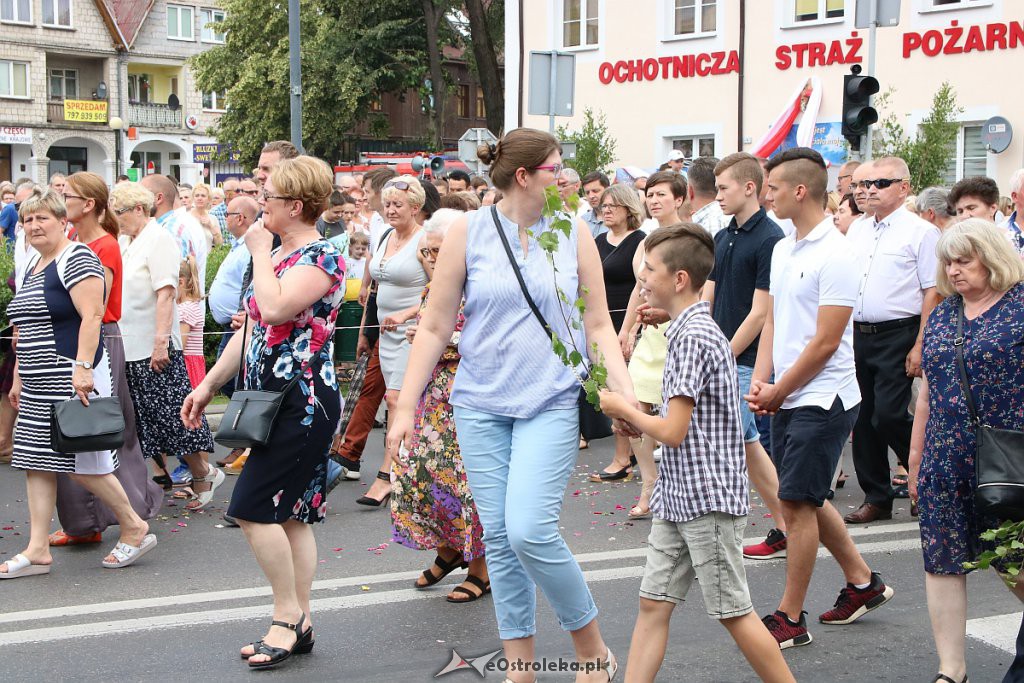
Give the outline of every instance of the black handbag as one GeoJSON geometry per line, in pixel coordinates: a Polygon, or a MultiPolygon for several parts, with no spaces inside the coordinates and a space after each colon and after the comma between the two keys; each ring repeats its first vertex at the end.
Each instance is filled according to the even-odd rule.
{"type": "MultiPolygon", "coordinates": [[[[581,387],[578,401],[579,409],[579,424],[581,434],[584,440],[589,441],[610,437],[613,433],[612,422],[608,417],[599,411],[588,401],[585,389],[581,387]]],[[[548,337],[553,339],[553,332],[532,298],[528,290],[520,269],[517,264],[508,241],[499,221],[496,208],[492,206],[492,216],[495,226],[515,275],[529,307],[548,337]]]]}
{"type": "Polygon", "coordinates": [[[51,404],[51,446],[54,451],[60,453],[83,453],[117,449],[124,444],[125,420],[117,397],[97,397],[90,400],[87,407],[77,398],[51,404]]]}
{"type": "MultiPolygon", "coordinates": [[[[318,366],[320,348],[313,353],[314,363],[303,363],[296,375],[284,385],[280,391],[260,390],[235,390],[223,414],[221,424],[214,438],[217,443],[229,448],[251,448],[255,446],[264,446],[269,443],[283,399],[304,374],[307,368],[318,366]]],[[[245,346],[248,318],[243,328],[239,380],[237,387],[244,387],[245,354],[245,346]]]]}
{"type": "Polygon", "coordinates": [[[975,502],[977,512],[1004,520],[1024,521],[1024,432],[993,427],[983,424],[977,414],[964,361],[963,346],[964,305],[961,298],[958,310],[957,329],[954,345],[961,383],[976,435],[975,463],[977,483],[975,502]]]}

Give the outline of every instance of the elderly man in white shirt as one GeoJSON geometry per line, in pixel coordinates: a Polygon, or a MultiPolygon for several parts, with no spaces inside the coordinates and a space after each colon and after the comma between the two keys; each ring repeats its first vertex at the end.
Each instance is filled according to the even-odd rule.
{"type": "Polygon", "coordinates": [[[1024,257],[1024,169],[1019,169],[1012,176],[1010,182],[1010,195],[1014,210],[1001,224],[1006,230],[1011,241],[1019,253],[1024,257]]]}
{"type": "Polygon", "coordinates": [[[888,451],[891,447],[904,469],[907,465],[913,421],[909,411],[913,378],[920,375],[921,343],[926,319],[939,300],[935,287],[937,263],[935,247],[940,235],[938,228],[904,208],[910,189],[908,164],[898,157],[874,160],[867,180],[867,207],[873,218],[852,223],[846,237],[856,260],[858,290],[854,313],[854,349],[858,382],[863,400],[853,432],[853,459],[859,483],[866,496],[863,504],[844,518],[847,523],[860,524],[891,518],[895,484],[904,489],[903,482],[890,480],[888,451]]]}

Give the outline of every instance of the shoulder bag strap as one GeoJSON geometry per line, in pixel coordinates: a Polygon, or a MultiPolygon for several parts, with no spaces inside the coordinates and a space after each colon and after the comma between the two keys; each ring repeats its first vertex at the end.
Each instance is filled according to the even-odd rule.
{"type": "Polygon", "coordinates": [[[503,246],[527,303],[535,317],[541,325],[545,333],[549,338],[553,338],[551,329],[529,293],[520,269],[512,252],[510,245],[499,220],[496,207],[492,206],[492,215],[493,221],[503,246]]]}
{"type": "Polygon", "coordinates": [[[970,388],[970,384],[966,369],[964,358],[963,348],[965,340],[963,335],[964,317],[964,305],[962,297],[958,305],[957,316],[957,326],[956,337],[954,341],[955,352],[959,373],[961,387],[964,393],[968,409],[970,413],[972,424],[978,425],[979,421],[970,388]]]}

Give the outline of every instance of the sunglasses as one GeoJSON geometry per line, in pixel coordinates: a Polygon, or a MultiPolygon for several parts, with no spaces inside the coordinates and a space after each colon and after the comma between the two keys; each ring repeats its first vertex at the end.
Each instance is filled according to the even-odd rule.
{"type": "Polygon", "coordinates": [[[884,179],[865,180],[855,184],[855,186],[865,190],[873,186],[877,187],[879,189],[886,189],[896,183],[902,182],[906,179],[901,178],[889,179],[882,178],[884,179]]]}
{"type": "Polygon", "coordinates": [[[399,190],[403,191],[407,191],[410,189],[410,185],[407,181],[397,180],[388,181],[384,186],[384,189],[390,188],[392,187],[399,190]]]}
{"type": "Polygon", "coordinates": [[[419,252],[424,258],[428,258],[432,255],[436,257],[439,253],[439,247],[435,247],[429,248],[425,247],[420,249],[419,252]]]}

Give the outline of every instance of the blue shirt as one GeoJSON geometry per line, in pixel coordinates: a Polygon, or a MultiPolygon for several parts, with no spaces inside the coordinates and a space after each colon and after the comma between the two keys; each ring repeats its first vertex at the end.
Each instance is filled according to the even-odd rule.
{"type": "Polygon", "coordinates": [[[581,219],[590,227],[591,233],[594,238],[598,237],[601,234],[608,232],[608,230],[601,219],[597,215],[595,208],[591,208],[579,215],[581,219]]]}
{"type": "MultiPolygon", "coordinates": [[[[462,357],[450,399],[452,405],[512,418],[530,418],[545,410],[576,408],[580,387],[572,371],[563,365],[552,349],[549,337],[529,307],[496,230],[490,209],[470,213],[466,242],[465,320],[459,348],[462,357]]],[[[528,251],[524,254],[517,226],[498,211],[500,223],[523,275],[528,291],[548,323],[570,351],[570,334],[575,339],[576,347],[586,357],[586,344],[582,331],[568,329],[564,321],[571,311],[558,300],[555,281],[570,300],[578,298],[577,227],[575,220],[569,238],[558,232],[558,248],[554,255],[556,274],[535,237],[550,228],[550,219],[543,218],[529,229],[528,251]]]]}
{"type": "Polygon", "coordinates": [[[0,214],[0,229],[4,237],[12,246],[15,240],[15,229],[19,219],[18,210],[13,202],[4,206],[0,214]]]}
{"type": "Polygon", "coordinates": [[[210,287],[208,298],[209,306],[212,316],[216,322],[222,325],[228,325],[232,315],[239,311],[239,301],[244,275],[251,258],[248,250],[244,245],[244,234],[233,246],[222,262],[210,287]]]}

